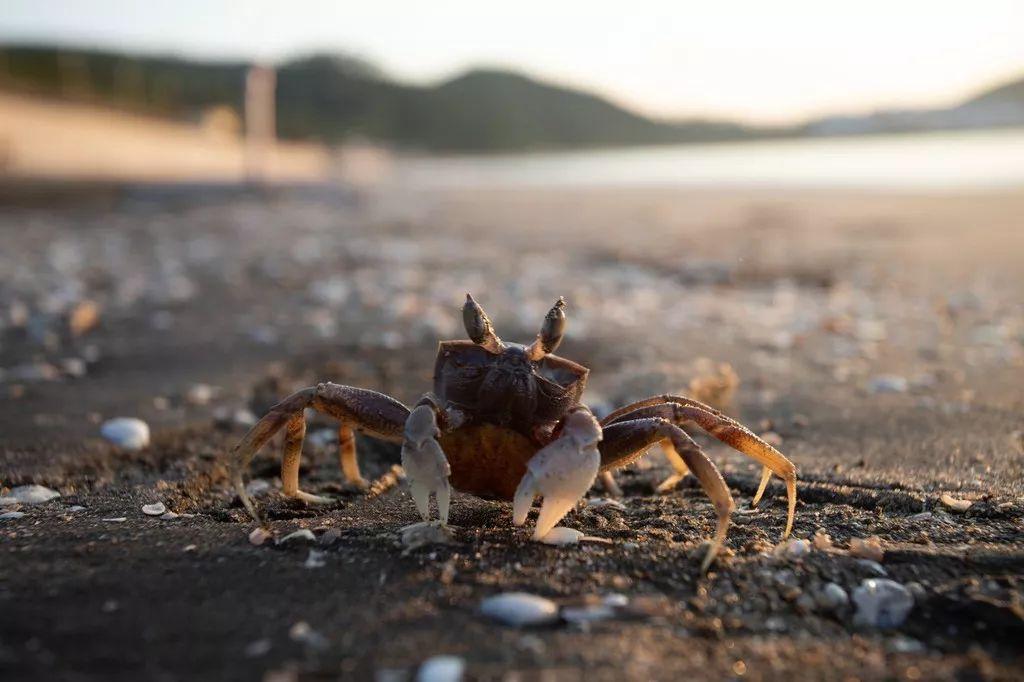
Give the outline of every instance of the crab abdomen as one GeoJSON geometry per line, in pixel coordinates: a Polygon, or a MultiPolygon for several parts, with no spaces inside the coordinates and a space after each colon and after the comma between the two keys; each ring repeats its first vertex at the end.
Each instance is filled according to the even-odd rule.
{"type": "Polygon", "coordinates": [[[539,448],[528,438],[510,428],[488,424],[481,424],[464,427],[441,436],[440,443],[448,459],[451,469],[451,484],[458,490],[486,498],[511,500],[526,470],[527,463],[539,448]]]}

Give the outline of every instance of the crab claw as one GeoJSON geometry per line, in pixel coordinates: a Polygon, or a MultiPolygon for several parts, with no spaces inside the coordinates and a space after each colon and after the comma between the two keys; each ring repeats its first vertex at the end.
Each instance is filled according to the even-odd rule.
{"type": "Polygon", "coordinates": [[[436,421],[434,410],[428,405],[420,405],[411,412],[405,423],[401,460],[409,482],[411,493],[420,514],[424,521],[430,521],[429,499],[431,494],[435,495],[441,525],[447,524],[448,519],[451,491],[449,481],[450,467],[446,457],[437,440],[440,434],[436,421]]]}
{"type": "Polygon", "coordinates": [[[518,526],[523,525],[537,495],[544,497],[532,540],[563,545],[561,529],[555,526],[575,505],[592,486],[600,466],[600,456],[597,445],[601,438],[601,427],[588,409],[583,408],[569,414],[559,438],[538,451],[527,464],[527,471],[517,489],[513,503],[513,523],[518,526]]]}

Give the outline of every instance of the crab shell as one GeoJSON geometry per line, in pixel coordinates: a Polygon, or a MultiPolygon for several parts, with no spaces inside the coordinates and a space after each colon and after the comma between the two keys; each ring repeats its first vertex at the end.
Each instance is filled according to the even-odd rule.
{"type": "Polygon", "coordinates": [[[511,500],[532,456],[557,435],[554,431],[556,424],[579,403],[589,372],[586,367],[551,353],[536,361],[530,360],[526,346],[508,343],[497,354],[470,341],[447,341],[440,344],[435,364],[434,394],[444,409],[457,411],[463,419],[461,426],[441,436],[440,443],[451,465],[451,483],[456,489],[483,497],[511,500]]]}

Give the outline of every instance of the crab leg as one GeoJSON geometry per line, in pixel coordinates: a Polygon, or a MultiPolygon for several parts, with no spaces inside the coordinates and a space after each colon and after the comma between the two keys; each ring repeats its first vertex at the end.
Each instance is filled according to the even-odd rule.
{"type": "MultiPolygon", "coordinates": [[[[792,529],[796,506],[796,468],[790,460],[738,422],[716,410],[695,400],[679,396],[664,395],[650,398],[616,410],[606,417],[603,423],[609,425],[629,420],[648,418],[662,418],[679,425],[692,421],[717,439],[761,463],[767,471],[780,477],[786,485],[788,502],[787,520],[783,538],[788,537],[792,529]]],[[[763,473],[758,495],[754,499],[759,500],[767,481],[763,473]]]]}
{"type": "Polygon", "coordinates": [[[442,525],[447,525],[451,491],[449,481],[451,470],[446,457],[437,439],[440,435],[434,405],[421,402],[410,414],[404,426],[404,440],[401,453],[402,465],[408,479],[411,493],[417,508],[424,522],[430,522],[429,499],[432,493],[437,503],[439,518],[442,525]]]}
{"type": "Polygon", "coordinates": [[[725,481],[713,463],[694,441],[677,425],[661,418],[639,418],[632,420],[619,421],[604,428],[604,438],[600,446],[602,469],[607,470],[625,465],[639,459],[655,442],[668,440],[673,450],[695,476],[715,507],[717,516],[716,532],[701,566],[701,572],[705,571],[716,556],[726,537],[734,504],[725,481]]]}
{"type": "Polygon", "coordinates": [[[343,470],[350,481],[353,473],[358,475],[354,441],[343,437],[345,429],[361,431],[384,440],[401,441],[403,427],[409,412],[408,408],[389,396],[369,390],[323,382],[317,386],[300,390],[280,402],[255,424],[232,451],[230,459],[231,474],[236,491],[248,512],[259,523],[263,522],[254,504],[245,490],[243,473],[256,453],[283,427],[287,426],[281,473],[283,491],[285,495],[311,503],[330,501],[304,492],[297,487],[302,444],[305,432],[304,409],[311,408],[342,421],[340,452],[343,470]]]}

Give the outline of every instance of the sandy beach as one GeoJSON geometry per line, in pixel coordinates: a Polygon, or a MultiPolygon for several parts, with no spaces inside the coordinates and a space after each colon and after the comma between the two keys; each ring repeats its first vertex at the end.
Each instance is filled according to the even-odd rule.
{"type": "MultiPolygon", "coordinates": [[[[423,191],[399,187],[361,192],[329,188],[192,190],[117,185],[101,201],[17,202],[0,206],[0,491],[34,482],[62,493],[50,503],[9,508],[25,515],[0,522],[0,670],[12,679],[410,679],[431,655],[463,657],[470,679],[1015,679],[1022,671],[1024,536],[1024,268],[1024,189],[878,192],[831,189],[623,189],[423,191]],[[224,456],[250,420],[292,389],[325,380],[377,389],[412,404],[429,386],[437,340],[463,337],[459,308],[467,290],[486,307],[503,337],[528,341],[558,295],[568,300],[569,332],[559,353],[592,368],[585,401],[599,411],[660,392],[685,393],[726,362],[740,379],[728,410],[759,433],[769,433],[800,469],[795,538],[811,540],[820,528],[834,546],[795,557],[774,552],[785,520],[784,494],[776,483],[757,512],[747,511],[760,474],[756,463],[692,431],[722,471],[738,505],[724,555],[703,577],[698,570],[702,544],[714,527],[712,507],[692,477],[664,495],[653,490],[670,471],[659,451],[618,474],[623,506],[591,504],[569,514],[568,525],[612,541],[563,550],[538,546],[510,524],[510,505],[457,494],[453,501],[454,544],[406,550],[395,531],[419,517],[401,484],[371,497],[342,486],[328,420],[312,418],[303,462],[302,483],[310,492],[338,496],[336,505],[313,510],[279,496],[279,450],[266,448],[251,468],[276,535],[312,529],[315,545],[251,546],[251,525],[228,484],[224,456]],[[520,630],[489,622],[477,613],[482,598],[504,591],[530,591],[570,608],[619,594],[626,605],[609,617],[520,630]],[[913,590],[914,608],[898,626],[887,630],[855,622],[853,605],[825,605],[822,591],[833,582],[849,597],[871,578],[890,579],[913,590]],[[140,417],[154,430],[151,447],[128,455],[98,437],[99,424],[113,416],[140,417]],[[851,540],[879,537],[881,562],[850,555],[851,540]],[[186,518],[158,520],[139,511],[157,501],[186,518]]],[[[381,477],[398,461],[397,447],[359,439],[365,475],[381,477]]]]}

